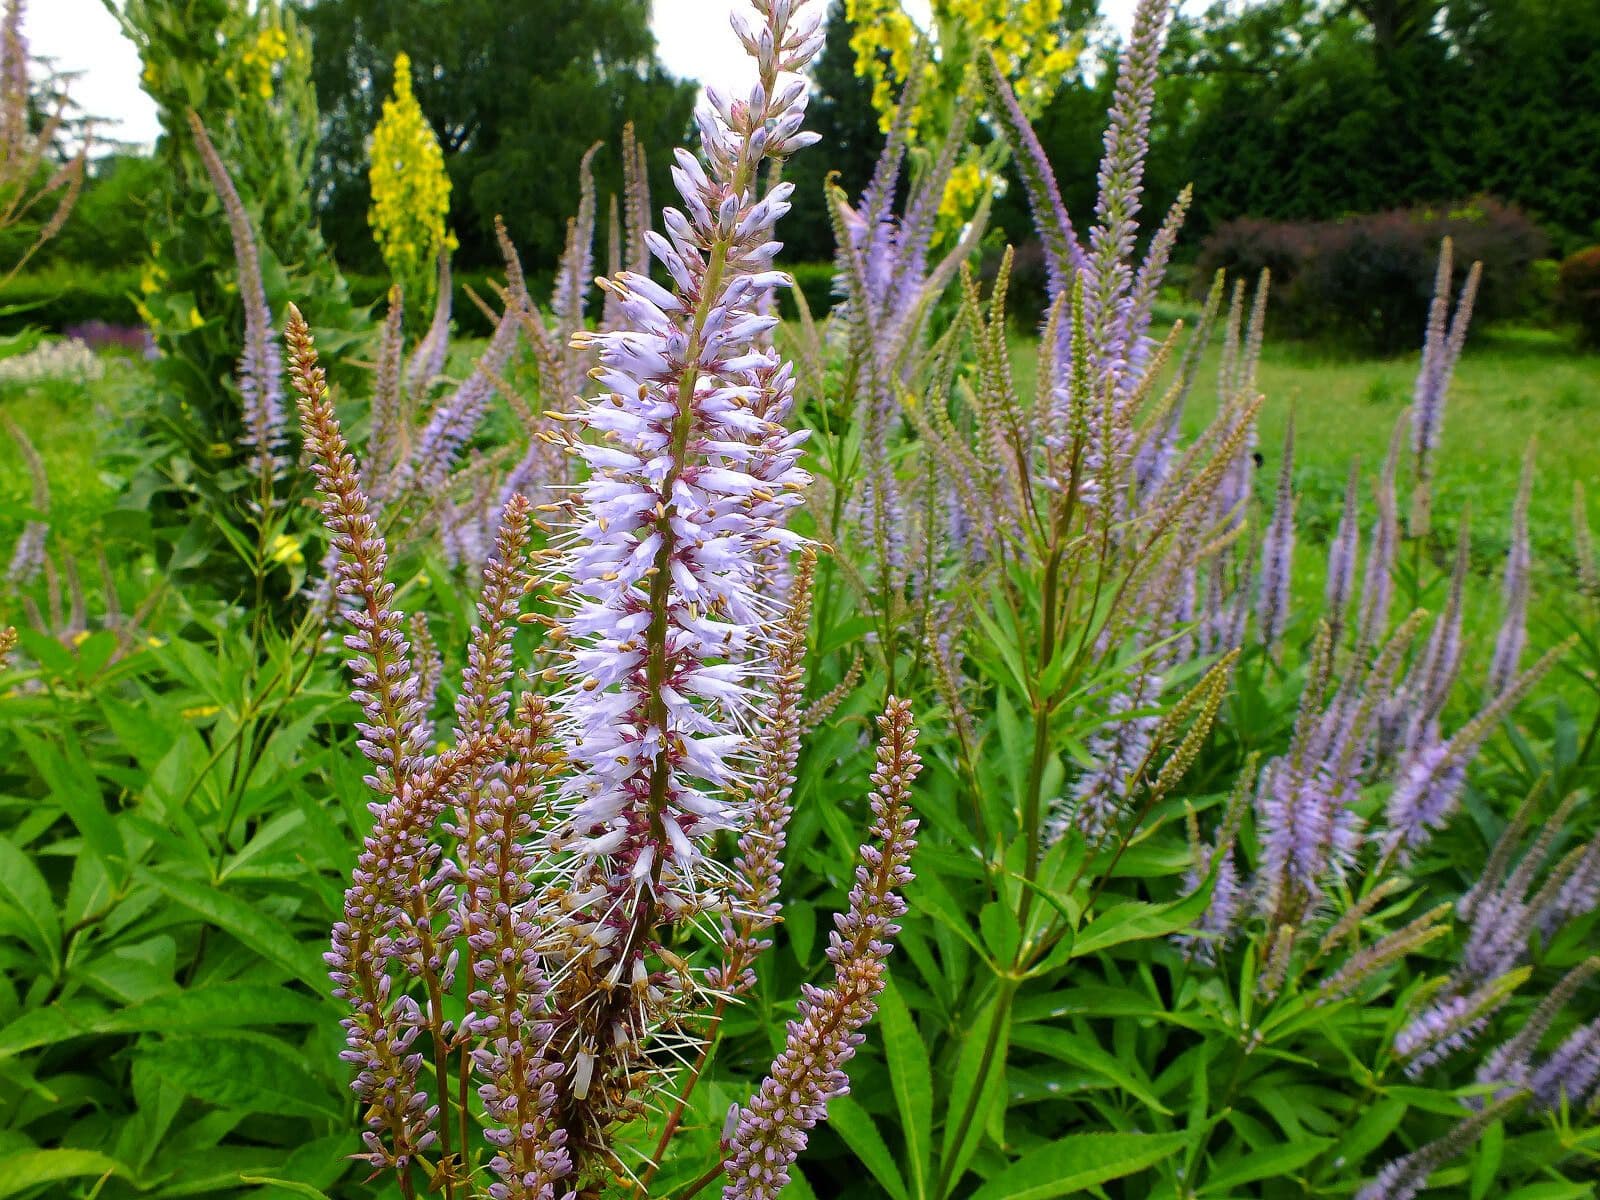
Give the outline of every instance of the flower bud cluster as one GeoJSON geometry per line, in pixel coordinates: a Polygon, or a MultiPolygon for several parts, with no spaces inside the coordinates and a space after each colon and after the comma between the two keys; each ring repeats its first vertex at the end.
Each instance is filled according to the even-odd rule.
{"type": "Polygon", "coordinates": [[[784,1047],[750,1102],[729,1113],[730,1131],[725,1137],[725,1200],[768,1200],[778,1195],[789,1179],[789,1169],[806,1143],[808,1131],[825,1118],[827,1101],[848,1091],[849,1081],[843,1069],[865,1037],[860,1031],[872,1015],[885,982],[885,965],[906,904],[900,893],[912,878],[909,863],[918,823],[910,814],[909,790],[920,768],[909,703],[892,699],[879,722],[881,734],[871,805],[875,820],[871,844],[864,846],[845,914],[838,918],[826,953],[836,972],[832,988],[804,987],[798,1020],[789,1023],[784,1047]]]}

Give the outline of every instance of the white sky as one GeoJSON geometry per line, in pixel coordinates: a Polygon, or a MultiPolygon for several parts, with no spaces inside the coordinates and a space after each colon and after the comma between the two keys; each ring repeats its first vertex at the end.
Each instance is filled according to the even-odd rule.
{"type": "MultiPolygon", "coordinates": [[[[27,9],[25,31],[34,53],[52,58],[59,69],[80,72],[72,93],[85,111],[108,121],[103,134],[127,142],[149,144],[159,133],[153,106],[140,89],[138,56],[101,0],[31,0],[27,9]]],[[[653,20],[662,62],[673,74],[707,83],[733,85],[748,82],[748,62],[728,23],[728,13],[745,0],[653,0],[653,20]]],[[[1134,0],[1102,0],[1102,7],[1116,28],[1125,28],[1134,0]]],[[[905,0],[914,18],[926,16],[928,0],[905,0]]]]}

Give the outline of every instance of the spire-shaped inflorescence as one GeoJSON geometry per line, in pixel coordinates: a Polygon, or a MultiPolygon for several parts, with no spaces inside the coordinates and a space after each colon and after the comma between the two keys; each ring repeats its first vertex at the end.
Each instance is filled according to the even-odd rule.
{"type": "Polygon", "coordinates": [[[648,233],[649,246],[674,284],[671,291],[632,271],[603,282],[628,324],[620,329],[576,338],[599,353],[594,377],[604,389],[570,419],[595,438],[569,440],[592,474],[567,507],[572,522],[559,540],[550,575],[569,608],[554,632],[564,645],[565,690],[556,702],[575,769],[563,790],[570,809],[562,848],[579,856],[605,894],[604,912],[624,896],[649,896],[669,909],[692,905],[704,839],[738,822],[730,795],[743,781],[752,680],[751,651],[780,607],[765,595],[768,550],[800,544],[782,523],[809,478],[797,465],[801,437],[783,428],[794,390],[791,369],[758,341],[777,321],[759,312],[764,295],[790,281],[772,268],[774,223],[788,210],[788,183],[760,195],[764,160],[787,155],[816,139],[801,131],[807,84],[796,76],[821,42],[816,8],[797,19],[788,0],[762,0],[763,28],[738,30],[761,70],[748,100],[731,100],[712,91],[697,115],[706,163],[682,151],[672,172],[685,209],[664,210],[665,235],[648,233]]]}
{"type": "Polygon", "coordinates": [[[1453,316],[1449,312],[1453,262],[1453,243],[1447,236],[1442,243],[1421,362],[1416,382],[1411,413],[1413,462],[1416,478],[1409,526],[1412,537],[1426,535],[1430,523],[1433,475],[1450,383],[1462,351],[1481,274],[1481,264],[1474,262],[1460,291],[1453,316]]]}
{"type": "Polygon", "coordinates": [[[1294,427],[1292,413],[1287,428],[1273,514],[1263,542],[1257,601],[1258,632],[1263,645],[1271,649],[1283,635],[1288,622],[1291,572],[1295,536],[1293,478],[1294,427]]]}
{"type": "Polygon", "coordinates": [[[253,226],[229,174],[198,115],[191,111],[188,118],[203,162],[228,222],[238,269],[238,283],[245,316],[244,342],[237,373],[243,429],[240,440],[251,452],[250,467],[267,488],[280,466],[280,453],[288,439],[283,393],[284,365],[264,287],[259,253],[253,226]]]}
{"type": "Polygon", "coordinates": [[[1528,516],[1534,469],[1533,449],[1530,445],[1524,460],[1519,488],[1514,507],[1511,536],[1502,581],[1503,614],[1490,665],[1487,690],[1491,698],[1509,687],[1517,674],[1526,640],[1526,626],[1531,558],[1528,516]]]}
{"type": "Polygon", "coordinates": [[[909,807],[910,787],[920,769],[910,705],[892,698],[879,720],[880,734],[871,806],[875,819],[870,843],[862,847],[847,912],[838,918],[827,951],[835,976],[832,988],[804,985],[798,1020],[789,1023],[784,1048],[749,1103],[730,1112],[725,1144],[726,1200],[774,1200],[789,1179],[789,1169],[805,1146],[809,1130],[825,1118],[828,1100],[850,1090],[844,1068],[865,1036],[859,1031],[871,1017],[886,981],[886,963],[905,903],[901,893],[912,878],[909,863],[918,824],[909,807]]]}

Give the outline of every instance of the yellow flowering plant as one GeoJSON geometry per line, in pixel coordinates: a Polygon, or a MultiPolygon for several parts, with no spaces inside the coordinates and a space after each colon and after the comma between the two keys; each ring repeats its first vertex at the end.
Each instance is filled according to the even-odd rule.
{"type": "MultiPolygon", "coordinates": [[[[845,11],[854,28],[850,45],[856,56],[856,74],[873,81],[873,104],[880,115],[880,126],[887,132],[896,108],[898,89],[910,67],[916,39],[927,36],[931,49],[926,68],[925,107],[941,90],[948,96],[958,90],[974,52],[992,52],[1029,118],[1037,116],[1078,62],[1080,41],[1067,27],[1064,0],[932,0],[930,29],[922,31],[904,9],[902,0],[846,0],[845,11]]],[[[919,119],[919,132],[930,132],[919,119]]]]}
{"type": "Polygon", "coordinates": [[[393,93],[384,104],[369,147],[369,178],[372,200],[368,221],[385,264],[407,298],[409,313],[425,313],[435,285],[438,256],[454,249],[456,243],[447,226],[451,185],[438,141],[414,94],[410,58],[403,52],[396,57],[393,93]]]}
{"type": "MultiPolygon", "coordinates": [[[[901,87],[920,56],[922,74],[920,98],[907,135],[913,148],[934,148],[948,135],[963,92],[972,90],[976,54],[992,54],[1030,119],[1040,113],[1078,63],[1082,40],[1069,28],[1063,0],[932,0],[930,27],[921,29],[898,0],[846,0],[845,12],[853,27],[851,40],[857,75],[872,82],[872,100],[885,132],[893,122],[901,87]],[[918,40],[926,41],[926,53],[916,55],[918,40]]],[[[969,145],[962,162],[953,170],[940,203],[939,223],[945,239],[956,234],[975,209],[980,198],[992,194],[1001,177],[997,155],[1005,152],[999,140],[991,152],[969,145]]]]}

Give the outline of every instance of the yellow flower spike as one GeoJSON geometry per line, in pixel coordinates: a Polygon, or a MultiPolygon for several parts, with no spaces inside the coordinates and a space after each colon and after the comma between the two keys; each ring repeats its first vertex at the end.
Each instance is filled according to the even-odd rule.
{"type": "MultiPolygon", "coordinates": [[[[926,127],[928,118],[949,107],[932,101],[941,91],[948,98],[959,87],[973,52],[993,52],[1029,117],[1037,116],[1078,62],[1079,41],[1065,29],[1063,0],[932,0],[931,55],[927,78],[930,101],[912,115],[912,141],[928,144],[942,136],[942,130],[926,127]],[[948,35],[953,45],[941,45],[940,34],[948,35]]],[[[884,130],[888,130],[919,32],[906,13],[901,0],[846,0],[846,14],[855,26],[850,43],[856,57],[856,74],[872,83],[872,101],[884,130]]]]}
{"type": "Polygon", "coordinates": [[[404,52],[396,57],[394,93],[385,103],[369,148],[369,177],[373,199],[368,221],[385,262],[394,278],[415,302],[407,306],[418,312],[431,296],[435,280],[434,265],[440,253],[454,248],[455,240],[446,227],[451,184],[444,167],[443,153],[414,95],[410,59],[404,52]]]}

